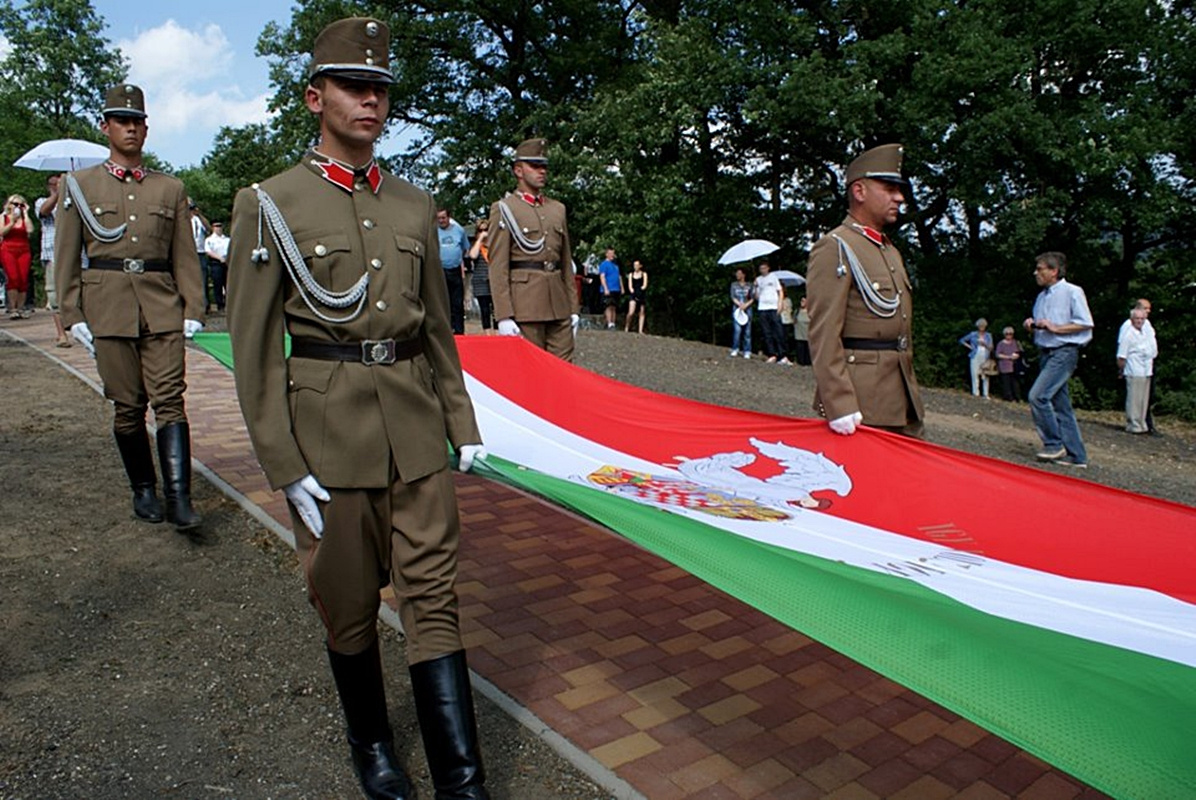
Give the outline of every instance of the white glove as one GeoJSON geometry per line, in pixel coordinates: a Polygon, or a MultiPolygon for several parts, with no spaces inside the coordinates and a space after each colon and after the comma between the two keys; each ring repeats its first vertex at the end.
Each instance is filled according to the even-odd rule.
{"type": "Polygon", "coordinates": [[[465,444],[458,447],[458,468],[460,472],[465,473],[469,472],[474,465],[475,461],[485,459],[488,455],[483,445],[479,444],[465,444]]]}
{"type": "Polygon", "coordinates": [[[183,331],[185,338],[190,339],[198,332],[202,330],[204,327],[203,323],[192,319],[184,319],[183,324],[183,331]]]}
{"type": "Polygon", "coordinates": [[[321,511],[316,501],[330,501],[330,495],[310,473],[303,478],[288,485],[283,488],[284,494],[295,508],[305,525],[317,539],[321,538],[324,526],[321,511]]]}
{"type": "Polygon", "coordinates": [[[95,357],[94,337],[90,330],[89,325],[85,322],[74,323],[70,328],[71,336],[83,346],[91,356],[95,357]]]}
{"type": "Polygon", "coordinates": [[[843,435],[850,435],[855,433],[858,425],[862,422],[862,415],[859,411],[854,413],[829,421],[829,426],[833,432],[843,435]]]}
{"type": "Polygon", "coordinates": [[[517,336],[521,335],[520,329],[516,322],[512,319],[505,319],[498,321],[497,327],[499,336],[517,336]]]}
{"type": "Polygon", "coordinates": [[[570,320],[571,320],[572,333],[575,339],[579,330],[580,320],[580,316],[577,314],[571,314],[570,320]]]}

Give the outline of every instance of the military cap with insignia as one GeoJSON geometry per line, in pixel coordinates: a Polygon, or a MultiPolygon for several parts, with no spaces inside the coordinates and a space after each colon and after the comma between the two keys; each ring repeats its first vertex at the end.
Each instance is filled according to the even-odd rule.
{"type": "Polygon", "coordinates": [[[864,151],[849,164],[846,174],[846,184],[849,188],[855,181],[866,178],[905,185],[909,182],[902,176],[903,146],[899,144],[886,144],[864,151]]]}
{"type": "Polygon", "coordinates": [[[146,118],[144,95],[142,89],[134,85],[128,84],[120,84],[109,89],[105,96],[104,107],[101,113],[101,117],[116,116],[128,116],[142,118],[146,118]]]}
{"type": "Polygon", "coordinates": [[[548,144],[546,139],[540,138],[533,138],[521,142],[516,148],[514,162],[526,162],[534,164],[548,164],[548,144]]]}
{"type": "Polygon", "coordinates": [[[395,81],[389,67],[389,49],[390,37],[388,25],[378,20],[370,18],[353,17],[340,20],[325,27],[319,34],[314,43],[309,71],[309,83],[318,76],[327,75],[354,80],[390,84],[395,81]]]}

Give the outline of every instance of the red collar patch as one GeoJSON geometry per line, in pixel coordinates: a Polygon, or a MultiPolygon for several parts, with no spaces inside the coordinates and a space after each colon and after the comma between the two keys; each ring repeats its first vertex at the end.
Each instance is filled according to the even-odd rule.
{"type": "Polygon", "coordinates": [[[862,235],[878,247],[885,247],[889,242],[888,238],[882,232],[859,223],[853,222],[852,227],[856,229],[862,235]]]}
{"type": "Polygon", "coordinates": [[[354,191],[355,180],[360,179],[367,181],[373,193],[377,194],[384,178],[375,160],[371,160],[367,166],[356,169],[318,153],[314,153],[311,163],[325,179],[348,192],[354,191]]]}
{"type": "Polygon", "coordinates": [[[539,206],[543,205],[543,196],[524,192],[520,194],[521,199],[528,204],[534,206],[539,206]]]}
{"type": "Polygon", "coordinates": [[[129,168],[121,166],[110,160],[107,160],[104,165],[107,171],[116,178],[123,181],[127,176],[131,176],[136,182],[141,182],[149,172],[142,167],[133,167],[129,168]]]}

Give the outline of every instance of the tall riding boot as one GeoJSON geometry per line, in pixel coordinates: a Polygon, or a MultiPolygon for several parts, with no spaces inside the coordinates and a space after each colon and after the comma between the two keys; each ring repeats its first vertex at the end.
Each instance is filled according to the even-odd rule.
{"type": "Polygon", "coordinates": [[[156,476],[148,437],[144,430],[134,433],[113,432],[130,482],[133,494],[133,510],[136,517],[141,520],[153,523],[163,522],[163,512],[156,490],[156,476]]]}
{"type": "Polygon", "coordinates": [[[415,796],[393,750],[392,733],[389,725],[378,644],[376,640],[367,650],[355,655],[343,655],[328,649],[330,663],[346,720],[353,762],[364,793],[372,800],[406,800],[415,796]]]}
{"type": "Polygon", "coordinates": [[[489,796],[484,786],[485,775],[478,746],[474,709],[465,652],[461,651],[409,666],[413,692],[424,745],[437,800],[488,800],[489,796]]]}
{"type": "Polygon", "coordinates": [[[178,422],[159,427],[157,434],[158,454],[163,477],[166,518],[180,533],[199,527],[201,520],[191,506],[191,461],[189,427],[188,422],[178,422]]]}

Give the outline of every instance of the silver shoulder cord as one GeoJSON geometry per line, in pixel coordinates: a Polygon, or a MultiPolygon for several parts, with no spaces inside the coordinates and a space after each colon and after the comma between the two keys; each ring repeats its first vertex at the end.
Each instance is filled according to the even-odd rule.
{"type": "Polygon", "coordinates": [[[73,174],[68,172],[66,176],[67,198],[64,202],[64,207],[68,208],[72,202],[78,209],[82,221],[95,239],[104,243],[113,243],[122,238],[127,228],[127,222],[113,228],[105,228],[98,221],[88,203],[87,199],[73,174]]]}
{"type": "Polygon", "coordinates": [[[369,279],[369,273],[364,270],[360,279],[348,291],[334,292],[326,289],[318,284],[307,265],[278,207],[264,189],[254,186],[259,203],[258,226],[258,246],[253,252],[253,261],[263,264],[268,258],[268,252],[264,246],[262,233],[263,218],[288,273],[308,308],[321,320],[333,323],[342,323],[351,321],[360,315],[366,302],[369,279]],[[313,304],[312,297],[324,306],[341,309],[357,304],[351,314],[339,318],[328,316],[313,304]]]}
{"type": "Polygon", "coordinates": [[[544,248],[546,237],[543,233],[539,240],[533,242],[523,232],[504,198],[498,202],[502,224],[508,229],[517,246],[525,253],[532,255],[539,254],[544,248]]]}
{"type": "Polygon", "coordinates": [[[872,313],[883,318],[889,318],[894,316],[900,304],[899,297],[885,298],[875,289],[854,252],[844,240],[836,234],[832,234],[839,244],[839,266],[843,266],[845,259],[850,269],[855,284],[865,304],[872,313]]]}

